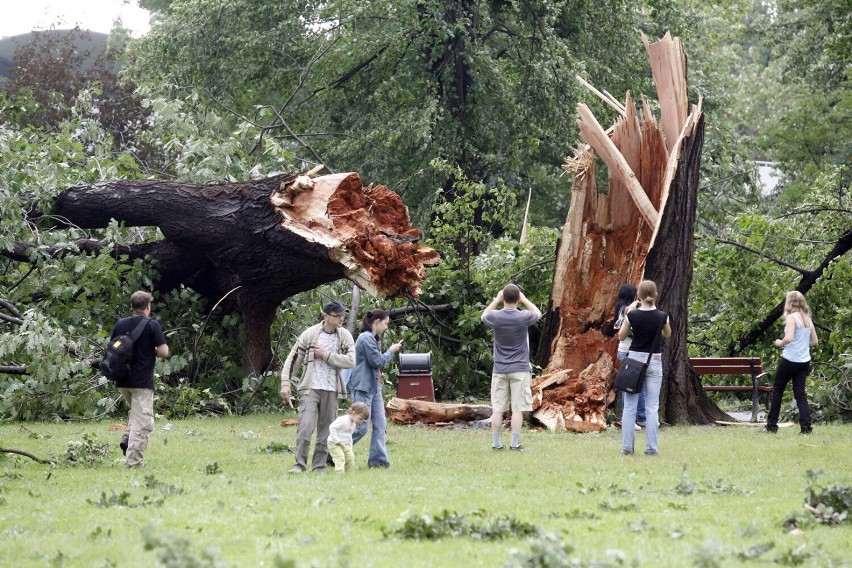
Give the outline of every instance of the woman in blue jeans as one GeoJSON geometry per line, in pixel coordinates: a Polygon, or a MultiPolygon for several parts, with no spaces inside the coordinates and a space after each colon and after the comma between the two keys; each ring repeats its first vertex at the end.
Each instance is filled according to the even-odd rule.
{"type": "MultiPolygon", "coordinates": [[[[389,363],[402,346],[401,342],[395,343],[383,354],[379,346],[379,336],[387,330],[389,325],[389,312],[379,309],[375,309],[367,312],[362,322],[361,332],[355,343],[355,354],[356,362],[347,382],[347,387],[351,393],[353,402],[364,402],[370,409],[370,419],[372,430],[368,460],[368,467],[390,467],[390,462],[386,446],[386,437],[387,423],[380,379],[380,369],[389,363]]],[[[367,423],[361,422],[353,433],[353,445],[366,435],[367,423]]]]}
{"type": "MultiPolygon", "coordinates": [[[[657,288],[653,281],[643,280],[638,287],[638,295],[641,305],[627,314],[619,332],[619,339],[624,340],[632,333],[633,339],[627,356],[643,363],[651,356],[644,380],[644,385],[646,424],[646,442],[645,453],[649,455],[658,454],[658,421],[659,399],[662,382],[662,342],[658,334],[661,333],[663,337],[670,337],[671,331],[668,314],[656,308],[657,288]]],[[[623,393],[624,403],[622,418],[622,452],[627,455],[634,454],[635,426],[639,394],[623,393]]]]}

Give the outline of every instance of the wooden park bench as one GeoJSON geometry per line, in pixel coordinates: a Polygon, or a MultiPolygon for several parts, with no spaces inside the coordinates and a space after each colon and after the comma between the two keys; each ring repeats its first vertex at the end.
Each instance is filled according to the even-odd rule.
{"type": "Polygon", "coordinates": [[[768,412],[769,404],[769,394],[772,390],[772,386],[768,384],[760,384],[760,380],[771,373],[762,371],[761,359],[756,357],[732,357],[728,358],[690,358],[690,362],[698,375],[747,375],[751,377],[751,385],[703,385],[704,390],[710,392],[752,392],[752,413],[751,422],[758,422],[758,410],[760,393],[766,393],[766,406],[768,412]]]}

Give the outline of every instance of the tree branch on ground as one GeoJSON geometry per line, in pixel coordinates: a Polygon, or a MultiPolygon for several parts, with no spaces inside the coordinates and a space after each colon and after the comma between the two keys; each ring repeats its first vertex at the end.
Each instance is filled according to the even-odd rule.
{"type": "Polygon", "coordinates": [[[44,464],[48,464],[52,465],[56,463],[49,460],[45,460],[38,457],[28,452],[20,450],[4,448],[0,448],[0,453],[7,453],[21,455],[29,458],[39,463],[44,464]]]}

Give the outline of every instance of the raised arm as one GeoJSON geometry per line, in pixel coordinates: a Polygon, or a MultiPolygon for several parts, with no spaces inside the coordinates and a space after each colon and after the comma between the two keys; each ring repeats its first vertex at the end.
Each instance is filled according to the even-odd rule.
{"type": "Polygon", "coordinates": [[[536,315],[539,320],[542,315],[540,310],[535,304],[528,300],[528,299],[522,292],[519,298],[519,302],[523,305],[530,311],[536,315]]]}
{"type": "Polygon", "coordinates": [[[485,322],[485,318],[487,314],[495,310],[499,304],[503,302],[503,293],[502,289],[487,307],[486,307],[481,316],[481,321],[485,322]]]}

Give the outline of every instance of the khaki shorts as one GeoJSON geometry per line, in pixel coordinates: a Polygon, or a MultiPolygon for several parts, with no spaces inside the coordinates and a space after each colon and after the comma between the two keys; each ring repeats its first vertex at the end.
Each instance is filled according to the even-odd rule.
{"type": "Polygon", "coordinates": [[[491,395],[492,412],[505,412],[509,410],[511,401],[511,411],[532,411],[531,372],[515,372],[506,374],[492,374],[491,395]]]}

